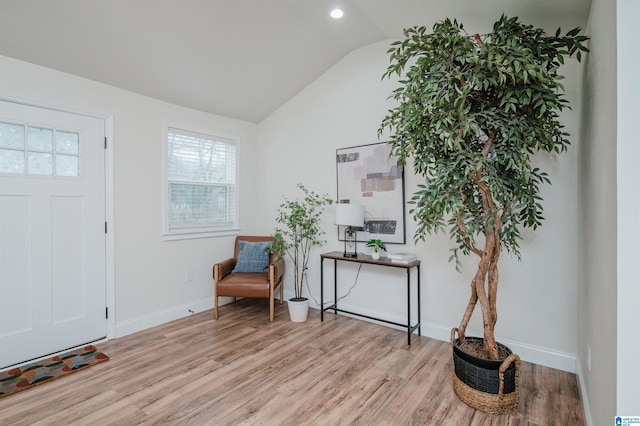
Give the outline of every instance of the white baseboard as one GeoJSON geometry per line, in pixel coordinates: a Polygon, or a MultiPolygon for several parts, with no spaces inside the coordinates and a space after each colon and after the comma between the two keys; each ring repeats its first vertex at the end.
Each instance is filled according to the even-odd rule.
{"type": "Polygon", "coordinates": [[[172,307],[161,311],[155,312],[120,322],[116,322],[116,338],[121,337],[150,328],[197,313],[213,308],[213,298],[206,298],[181,305],[172,307]]]}
{"type": "Polygon", "coordinates": [[[584,379],[584,375],[581,363],[578,357],[576,360],[576,367],[581,400],[582,400],[584,413],[585,422],[586,426],[593,426],[593,420],[592,420],[590,408],[588,400],[588,395],[586,389],[586,385],[584,379]]]}
{"type": "MultiPolygon", "coordinates": [[[[565,371],[572,373],[576,373],[576,355],[563,352],[508,339],[503,339],[498,337],[498,341],[507,346],[524,361],[565,371]]],[[[421,335],[427,337],[448,342],[450,341],[451,328],[440,324],[430,323],[422,320],[421,329],[421,335]]],[[[406,317],[402,318],[374,311],[340,302],[340,308],[346,310],[361,313],[365,315],[382,319],[402,324],[406,322],[406,317]]],[[[310,298],[310,306],[319,310],[319,305],[310,298]]],[[[385,323],[379,322],[379,324],[398,329],[402,328],[391,325],[385,323]]],[[[467,334],[472,335],[483,335],[472,330],[467,334]]],[[[354,317],[359,319],[371,322],[376,322],[365,318],[354,317]]],[[[412,323],[417,322],[417,317],[412,317],[412,323]]]]}

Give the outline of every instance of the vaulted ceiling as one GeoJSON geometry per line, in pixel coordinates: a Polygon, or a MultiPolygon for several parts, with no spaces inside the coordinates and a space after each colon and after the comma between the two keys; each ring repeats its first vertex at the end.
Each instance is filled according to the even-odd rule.
{"type": "Polygon", "coordinates": [[[523,21],[553,31],[559,26],[566,30],[587,24],[591,0],[0,0],[0,54],[55,69],[183,106],[253,122],[261,121],[354,49],[383,40],[401,38],[403,28],[418,25],[432,26],[435,21],[448,17],[462,21],[470,32],[486,32],[500,15],[517,16],[523,21]],[[329,18],[329,11],[335,7],[343,8],[345,15],[340,21],[329,18]]]}

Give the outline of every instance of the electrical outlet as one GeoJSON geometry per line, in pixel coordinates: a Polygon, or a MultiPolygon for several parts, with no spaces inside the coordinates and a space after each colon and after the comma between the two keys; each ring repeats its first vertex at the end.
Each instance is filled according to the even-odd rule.
{"type": "Polygon", "coordinates": [[[193,276],[192,271],[191,269],[186,269],[184,272],[184,278],[185,282],[190,282],[193,280],[193,276]]]}
{"type": "Polygon", "coordinates": [[[591,348],[589,345],[587,348],[587,365],[588,371],[591,371],[591,348]]]}

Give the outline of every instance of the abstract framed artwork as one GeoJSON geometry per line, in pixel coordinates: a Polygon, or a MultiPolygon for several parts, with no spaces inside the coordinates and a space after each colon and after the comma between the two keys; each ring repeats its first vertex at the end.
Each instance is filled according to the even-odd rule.
{"type": "MultiPolygon", "coordinates": [[[[405,211],[404,178],[403,169],[397,165],[397,156],[391,155],[391,145],[386,142],[336,149],[337,188],[338,202],[343,203],[362,204],[365,208],[365,222],[364,229],[358,230],[357,241],[367,241],[371,239],[379,239],[387,243],[395,243],[402,244],[406,243],[405,230],[405,211]]],[[[339,240],[344,240],[344,226],[338,226],[338,232],[339,240]]]]}

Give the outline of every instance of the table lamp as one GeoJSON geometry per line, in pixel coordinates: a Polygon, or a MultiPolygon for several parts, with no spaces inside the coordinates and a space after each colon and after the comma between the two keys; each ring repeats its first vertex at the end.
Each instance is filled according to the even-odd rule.
{"type": "Polygon", "coordinates": [[[341,226],[346,226],[345,231],[345,242],[344,257],[351,258],[357,258],[356,241],[357,228],[362,228],[364,225],[364,206],[356,204],[344,203],[337,203],[335,211],[335,224],[341,226]],[[347,251],[348,247],[351,251],[347,251]]]}

